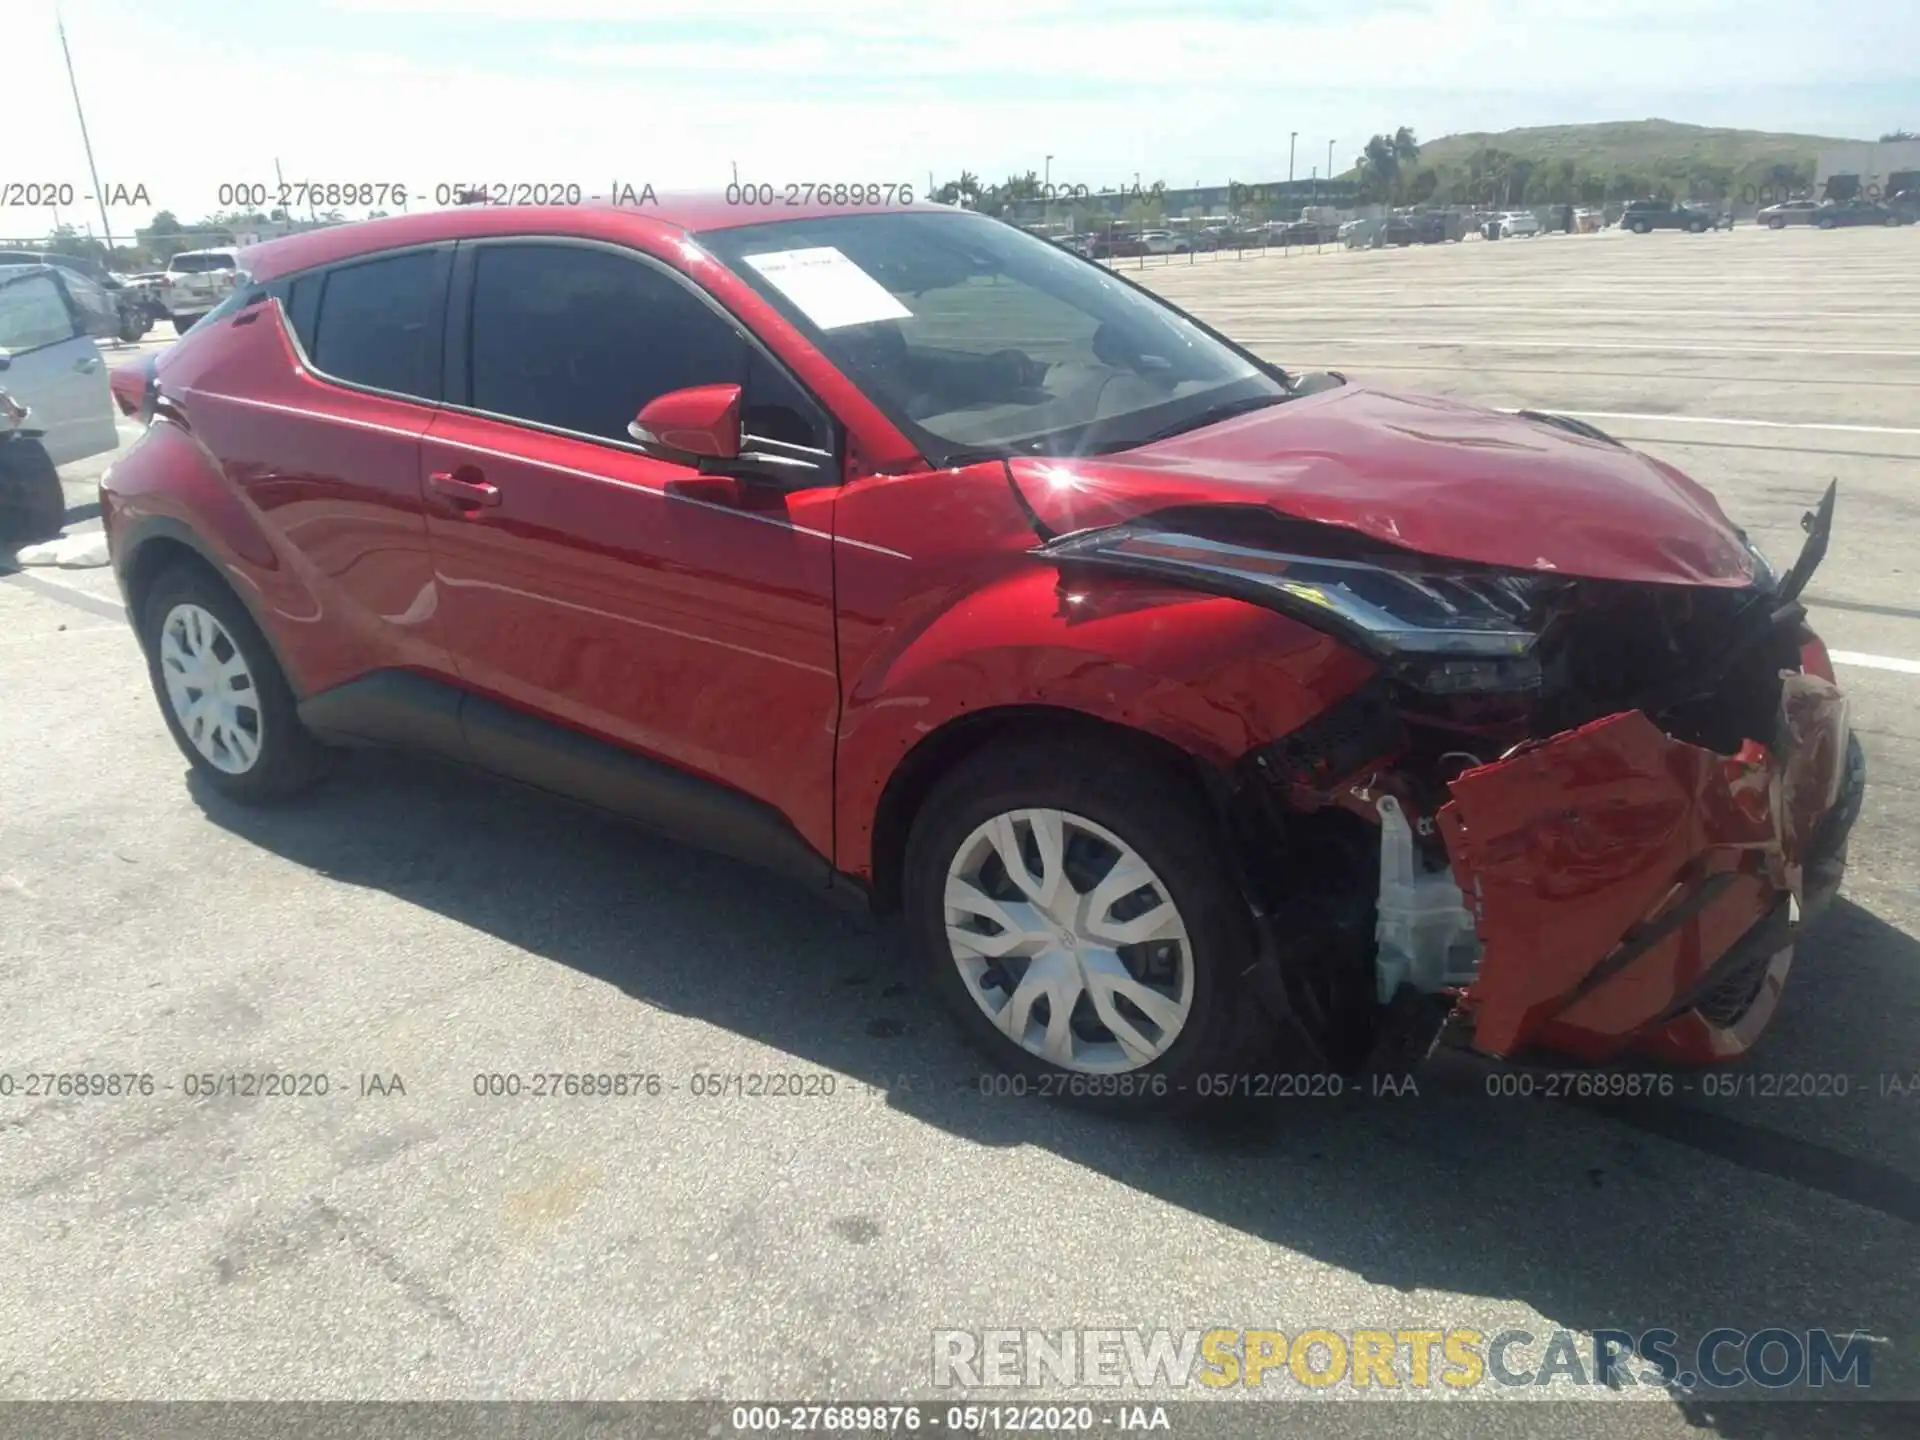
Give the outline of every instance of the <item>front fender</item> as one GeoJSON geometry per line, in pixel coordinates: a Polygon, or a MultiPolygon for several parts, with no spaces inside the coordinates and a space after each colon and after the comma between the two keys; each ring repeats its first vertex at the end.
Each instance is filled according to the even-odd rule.
{"type": "Polygon", "coordinates": [[[1037,564],[1007,574],[945,609],[907,642],[873,660],[849,687],[840,734],[836,831],[839,869],[869,880],[873,876],[875,820],[889,781],[910,755],[949,726],[1003,707],[1045,707],[1074,712],[1150,734],[1218,768],[1295,729],[1357,688],[1375,673],[1371,663],[1341,643],[1288,617],[1245,602],[1123,576],[1076,581],[1073,592],[1063,590],[1056,568],[1037,564]]]}

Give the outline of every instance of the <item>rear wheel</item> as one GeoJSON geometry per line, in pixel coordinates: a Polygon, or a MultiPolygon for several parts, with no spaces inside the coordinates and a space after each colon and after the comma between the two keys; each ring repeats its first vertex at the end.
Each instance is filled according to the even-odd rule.
{"type": "Polygon", "coordinates": [[[1125,747],[1030,743],[981,753],[958,767],[936,787],[919,812],[908,842],[903,880],[906,914],[926,977],[974,1046],[1032,1090],[1123,1112],[1180,1105],[1210,1093],[1212,1078],[1237,1072],[1255,1050],[1264,1027],[1258,1008],[1236,980],[1254,958],[1253,917],[1234,884],[1219,830],[1200,798],[1175,772],[1125,747]]]}
{"type": "Polygon", "coordinates": [[[1767,222],[1770,229],[1778,230],[1785,228],[1787,221],[1781,217],[1773,217],[1767,222]]]}
{"type": "Polygon", "coordinates": [[[194,315],[169,315],[177,335],[185,335],[199,317],[194,315]]]}
{"type": "Polygon", "coordinates": [[[1826,217],[1822,217],[1816,221],[1817,228],[1825,230],[1830,230],[1835,227],[1835,222],[1830,218],[1826,217]]]}
{"type": "Polygon", "coordinates": [[[56,469],[43,445],[36,439],[13,438],[0,443],[0,544],[25,545],[60,536],[65,526],[65,496],[56,469]]]}
{"type": "Polygon", "coordinates": [[[153,584],[145,601],[141,636],[148,658],[150,679],[170,733],[195,770],[216,789],[237,800],[257,803],[282,799],[309,787],[326,772],[329,755],[299,721],[292,692],[267,642],[235,594],[209,570],[197,565],[179,565],[163,573],[153,584]]]}

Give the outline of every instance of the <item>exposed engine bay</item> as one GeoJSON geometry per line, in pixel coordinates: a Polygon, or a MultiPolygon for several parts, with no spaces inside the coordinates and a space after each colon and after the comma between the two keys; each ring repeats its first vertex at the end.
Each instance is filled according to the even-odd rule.
{"type": "Polygon", "coordinates": [[[1339,637],[1378,662],[1374,679],[1297,731],[1247,755],[1234,778],[1239,836],[1251,887],[1275,937],[1293,1015],[1334,1068],[1356,1067],[1409,1024],[1429,1041],[1452,1011],[1479,1010],[1479,1047],[1502,1054],[1533,1038],[1567,996],[1580,1001],[1589,976],[1625,972],[1715,905],[1767,914],[1779,895],[1803,903],[1797,865],[1844,777],[1845,706],[1827,676],[1803,675],[1804,614],[1797,597],[1826,549],[1833,490],[1804,522],[1809,537],[1799,562],[1782,577],[1749,545],[1751,584],[1715,586],[1643,583],[1500,570],[1393,550],[1370,537],[1249,506],[1191,506],[1049,540],[1038,551],[1061,564],[1168,578],[1266,605],[1339,637]],[[1799,788],[1804,816],[1786,815],[1782,791],[1799,788]]]}

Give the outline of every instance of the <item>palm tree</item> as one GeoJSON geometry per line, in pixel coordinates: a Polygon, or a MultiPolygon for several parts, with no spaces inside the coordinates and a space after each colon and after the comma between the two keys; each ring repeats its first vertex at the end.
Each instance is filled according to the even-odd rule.
{"type": "Polygon", "coordinates": [[[1383,134],[1375,134],[1368,141],[1355,162],[1363,190],[1383,200],[1389,199],[1400,175],[1399,160],[1394,148],[1393,137],[1383,134]]]}
{"type": "Polygon", "coordinates": [[[938,203],[949,204],[965,203],[969,208],[976,207],[981,194],[981,188],[977,177],[972,172],[963,170],[959,178],[945,183],[930,198],[938,203]]]}

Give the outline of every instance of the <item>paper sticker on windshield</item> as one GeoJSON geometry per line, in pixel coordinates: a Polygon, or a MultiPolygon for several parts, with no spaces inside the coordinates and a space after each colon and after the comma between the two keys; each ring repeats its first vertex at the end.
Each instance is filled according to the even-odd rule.
{"type": "Polygon", "coordinates": [[[820,329],[829,330],[880,321],[912,318],[911,313],[890,292],[836,248],[828,246],[751,255],[744,258],[786,296],[820,329]]]}

